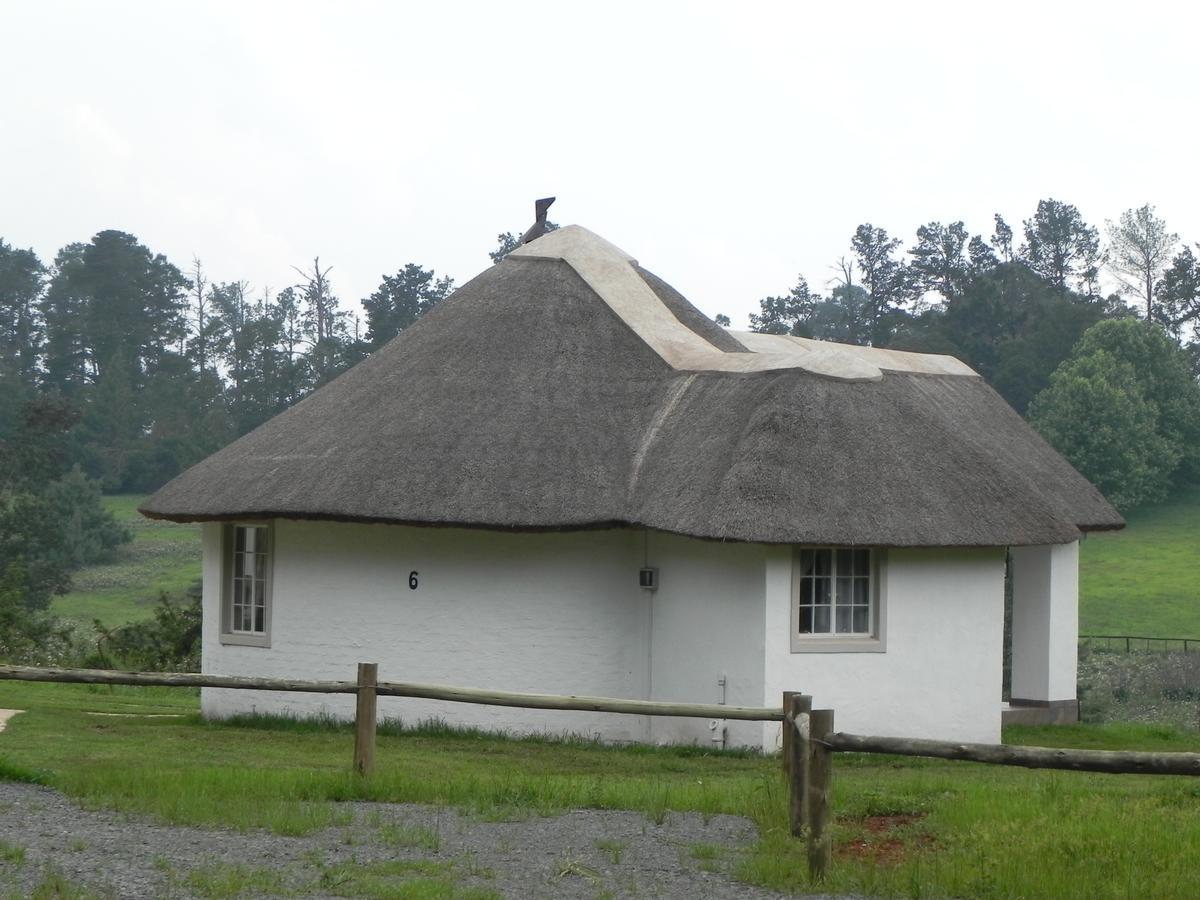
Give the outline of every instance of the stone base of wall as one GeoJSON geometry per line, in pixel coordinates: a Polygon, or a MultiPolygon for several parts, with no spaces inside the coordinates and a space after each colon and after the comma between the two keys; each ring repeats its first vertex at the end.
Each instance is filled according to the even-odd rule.
{"type": "Polygon", "coordinates": [[[1002,705],[1001,725],[1046,725],[1073,724],[1079,722],[1079,703],[1077,699],[1057,701],[1039,701],[1014,699],[1002,705]]]}

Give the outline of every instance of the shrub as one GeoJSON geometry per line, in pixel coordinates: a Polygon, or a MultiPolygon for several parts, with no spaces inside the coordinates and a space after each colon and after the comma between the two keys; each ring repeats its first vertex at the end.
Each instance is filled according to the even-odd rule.
{"type": "Polygon", "coordinates": [[[173,601],[164,593],[160,595],[152,620],[130,623],[108,631],[98,620],[94,626],[100,635],[96,654],[88,660],[89,664],[107,668],[118,666],[147,671],[199,671],[202,615],[199,585],[194,585],[183,600],[173,601]]]}

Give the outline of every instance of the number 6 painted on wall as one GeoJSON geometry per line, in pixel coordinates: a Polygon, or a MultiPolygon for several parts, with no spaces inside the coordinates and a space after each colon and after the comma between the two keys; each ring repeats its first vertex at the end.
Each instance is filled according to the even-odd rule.
{"type": "Polygon", "coordinates": [[[418,586],[418,572],[414,570],[409,573],[408,583],[410,590],[416,590],[418,586]]]}

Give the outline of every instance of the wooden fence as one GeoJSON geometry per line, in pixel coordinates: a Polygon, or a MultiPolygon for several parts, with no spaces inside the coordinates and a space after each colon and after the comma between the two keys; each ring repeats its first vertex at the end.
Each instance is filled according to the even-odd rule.
{"type": "Polygon", "coordinates": [[[1034,768],[1128,774],[1200,776],[1200,753],[1080,750],[993,744],[966,743],[860,735],[835,732],[833,710],[812,710],[812,698],[805,695],[789,695],[784,735],[794,732],[785,763],[790,776],[789,823],[793,835],[806,838],[809,872],[814,880],[823,880],[831,863],[832,847],[829,825],[831,819],[832,755],[837,752],[874,753],[928,757],[1034,768]]]}
{"type": "Polygon", "coordinates": [[[372,773],[374,765],[378,696],[421,698],[473,704],[557,710],[577,710],[640,715],[757,721],[784,721],[784,707],[753,707],[716,704],[679,703],[577,695],[559,695],[497,691],[415,682],[379,682],[377,663],[358,663],[357,681],[319,681],[220,675],[216,674],[131,672],[89,669],[47,668],[0,665],[0,679],[45,682],[209,688],[351,694],[356,694],[354,770],[364,775],[372,773]]]}
{"type": "Polygon", "coordinates": [[[190,673],[154,673],[80,669],[58,669],[0,665],[0,680],[235,689],[356,694],[354,770],[365,776],[374,769],[378,696],[396,696],[514,707],[663,716],[783,722],[783,764],[789,780],[789,822],[792,835],[805,838],[809,871],[814,880],[824,880],[832,858],[831,807],[832,755],[837,752],[875,753],[929,757],[1025,767],[1127,774],[1200,775],[1200,754],[1081,750],[951,742],[835,733],[833,710],[812,708],[812,697],[796,692],[784,692],[781,707],[755,707],[635,700],[589,696],[519,693],[410,682],[379,682],[377,664],[360,662],[356,681],[313,681],[190,673]]]}

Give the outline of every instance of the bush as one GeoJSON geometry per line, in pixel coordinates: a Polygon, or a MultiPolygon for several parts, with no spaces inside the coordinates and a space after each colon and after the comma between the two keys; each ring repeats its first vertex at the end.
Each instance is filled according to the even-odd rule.
{"type": "Polygon", "coordinates": [[[37,487],[29,486],[0,493],[0,572],[21,573],[23,602],[31,610],[46,609],[53,594],[65,591],[70,585],[70,572],[83,566],[112,559],[118,546],[132,539],[129,529],[118,523],[102,505],[99,486],[76,468],[60,478],[37,487]]]}
{"type": "Polygon", "coordinates": [[[24,592],[26,576],[20,561],[8,565],[0,575],[0,663],[42,666],[56,666],[71,665],[79,658],[85,639],[73,625],[61,621],[43,612],[29,609],[24,592]]]}
{"type": "Polygon", "coordinates": [[[100,635],[96,654],[87,661],[89,665],[105,668],[119,667],[147,671],[199,671],[202,615],[199,585],[195,585],[183,601],[173,601],[164,593],[160,595],[152,620],[128,624],[107,631],[98,620],[94,627],[100,635]]]}

